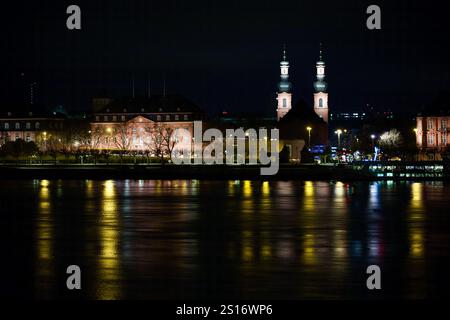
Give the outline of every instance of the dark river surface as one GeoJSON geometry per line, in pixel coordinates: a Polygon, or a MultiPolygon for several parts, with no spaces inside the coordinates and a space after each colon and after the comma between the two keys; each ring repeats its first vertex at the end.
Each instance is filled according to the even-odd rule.
{"type": "Polygon", "coordinates": [[[372,299],[388,298],[442,298],[450,296],[450,186],[443,182],[355,182],[269,181],[139,180],[19,180],[15,181],[1,180],[0,191],[1,237],[1,272],[0,296],[12,298],[66,299],[76,298],[97,299],[372,299]],[[82,290],[69,292],[66,287],[66,267],[73,264],[79,265],[82,273],[82,290]],[[373,263],[381,268],[382,290],[371,291],[366,288],[366,268],[373,263]]]}

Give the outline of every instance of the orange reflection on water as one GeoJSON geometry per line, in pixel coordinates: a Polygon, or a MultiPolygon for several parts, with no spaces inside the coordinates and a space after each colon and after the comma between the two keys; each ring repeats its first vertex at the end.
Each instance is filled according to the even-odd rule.
{"type": "Polygon", "coordinates": [[[50,259],[52,255],[52,245],[53,231],[51,221],[51,209],[50,204],[49,191],[48,187],[51,183],[47,180],[42,180],[40,184],[39,199],[39,204],[38,231],[38,239],[37,243],[38,255],[40,259],[50,259]]]}
{"type": "Polygon", "coordinates": [[[53,247],[54,230],[50,194],[49,190],[50,182],[51,181],[45,180],[40,181],[39,194],[39,200],[37,222],[36,226],[37,230],[37,239],[36,243],[37,247],[37,256],[38,258],[36,266],[36,281],[37,279],[36,287],[40,289],[37,293],[39,298],[47,298],[51,293],[52,288],[50,280],[54,275],[54,267],[53,262],[54,258],[53,247]]]}

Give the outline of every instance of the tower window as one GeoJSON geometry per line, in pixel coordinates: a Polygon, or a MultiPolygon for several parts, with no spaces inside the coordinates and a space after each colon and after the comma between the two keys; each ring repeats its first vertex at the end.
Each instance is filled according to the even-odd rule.
{"type": "Polygon", "coordinates": [[[286,108],[287,106],[287,101],[285,97],[283,100],[283,108],[286,108]]]}
{"type": "Polygon", "coordinates": [[[322,109],[323,105],[323,98],[319,98],[319,107],[321,107],[322,109]]]}

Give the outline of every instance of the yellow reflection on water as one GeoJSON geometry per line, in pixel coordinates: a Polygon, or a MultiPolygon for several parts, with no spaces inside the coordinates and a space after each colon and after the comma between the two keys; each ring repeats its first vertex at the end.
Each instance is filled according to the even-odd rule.
{"type": "Polygon", "coordinates": [[[304,239],[303,246],[303,255],[302,257],[305,264],[312,265],[316,263],[317,259],[315,249],[315,243],[314,234],[310,233],[312,234],[306,234],[304,239]]]}
{"type": "Polygon", "coordinates": [[[335,183],[334,188],[334,196],[333,200],[335,208],[335,210],[344,210],[347,206],[346,198],[347,192],[347,185],[339,181],[335,183]]]}
{"type": "Polygon", "coordinates": [[[423,187],[422,183],[412,183],[411,188],[411,198],[410,207],[414,209],[421,209],[423,206],[423,202],[422,197],[423,187]]]}
{"type": "Polygon", "coordinates": [[[252,243],[253,235],[251,231],[245,231],[243,232],[242,241],[242,259],[245,261],[251,261],[253,258],[253,247],[252,243]]]}
{"type": "Polygon", "coordinates": [[[251,181],[247,180],[246,180],[244,181],[243,182],[243,194],[245,197],[249,197],[252,195],[253,189],[252,191],[252,186],[251,181]]]}
{"type": "Polygon", "coordinates": [[[423,196],[423,183],[411,183],[411,198],[409,206],[410,210],[408,225],[409,223],[409,251],[411,256],[415,258],[424,257],[424,234],[423,225],[425,217],[425,210],[423,196]]]}
{"type": "Polygon", "coordinates": [[[416,229],[412,229],[409,237],[410,245],[410,255],[416,258],[423,257],[424,253],[424,238],[423,231],[418,228],[414,228],[416,229]]]}
{"type": "Polygon", "coordinates": [[[269,183],[268,181],[264,181],[262,184],[261,191],[264,196],[269,196],[270,194],[270,188],[269,183]]]}
{"type": "Polygon", "coordinates": [[[315,210],[315,199],[314,194],[315,192],[314,187],[314,183],[311,181],[307,181],[305,182],[304,191],[303,211],[314,212],[315,210]]]}
{"type": "Polygon", "coordinates": [[[99,299],[119,299],[121,294],[119,282],[120,278],[120,260],[118,247],[119,243],[119,225],[117,205],[117,197],[115,188],[115,184],[113,180],[106,180],[103,186],[101,220],[99,234],[101,246],[101,250],[99,260],[99,288],[97,292],[99,299]]]}

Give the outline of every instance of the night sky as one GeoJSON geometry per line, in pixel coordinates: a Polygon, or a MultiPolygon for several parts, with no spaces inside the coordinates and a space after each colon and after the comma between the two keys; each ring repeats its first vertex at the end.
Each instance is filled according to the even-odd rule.
{"type": "Polygon", "coordinates": [[[150,79],[151,94],[162,94],[164,74],[168,94],[183,94],[212,115],[223,110],[258,112],[275,115],[276,85],[279,79],[279,63],[284,42],[287,46],[294,100],[302,98],[311,104],[319,42],[323,43],[331,111],[359,111],[367,104],[396,111],[419,109],[429,103],[438,92],[450,89],[449,11],[436,1],[294,1],[245,0],[209,1],[164,0],[156,1],[35,1],[15,1],[7,7],[2,7],[1,25],[2,41],[2,67],[1,80],[2,110],[14,108],[22,101],[21,84],[23,80],[37,82],[38,102],[50,108],[61,105],[70,111],[91,110],[91,97],[106,94],[116,97],[131,95],[132,79],[134,74],[136,95],[147,95],[147,79],[150,79]],[[66,7],[71,4],[80,5],[82,12],[82,31],[69,31],[66,27],[66,7]],[[366,28],[366,9],[369,4],[380,4],[382,12],[382,30],[371,31],[366,28]]]}

